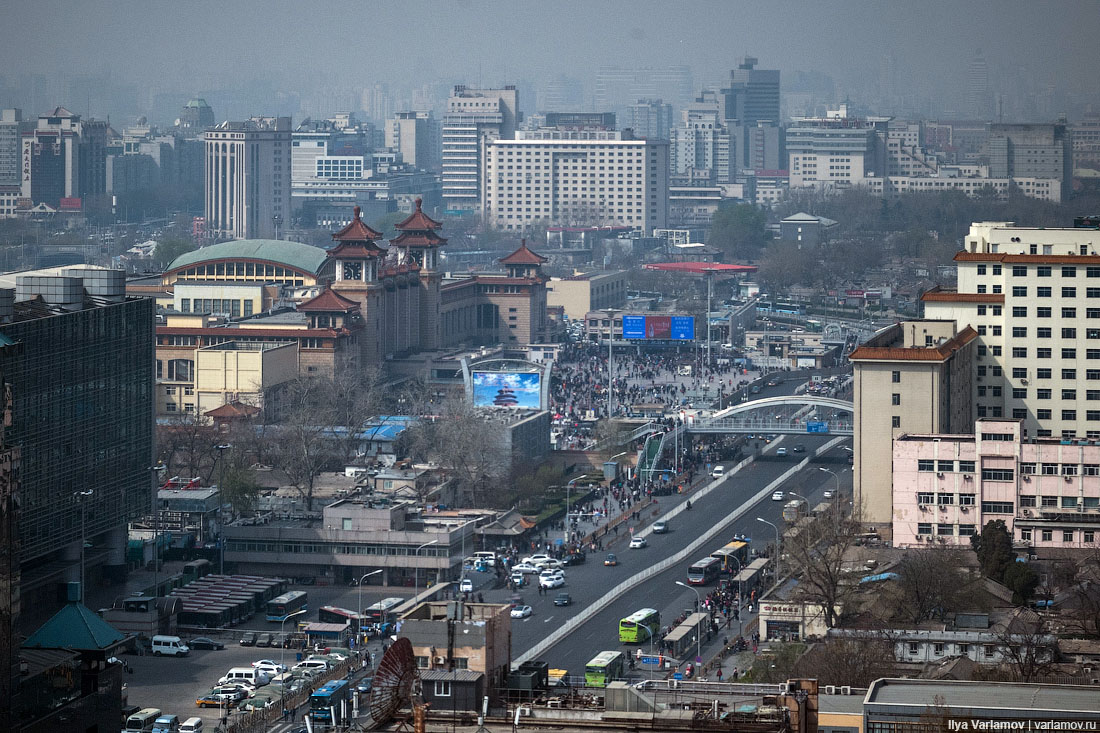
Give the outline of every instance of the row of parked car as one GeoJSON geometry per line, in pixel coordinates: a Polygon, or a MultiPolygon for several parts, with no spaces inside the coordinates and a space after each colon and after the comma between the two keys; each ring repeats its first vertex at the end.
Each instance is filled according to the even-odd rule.
{"type": "Polygon", "coordinates": [[[271,647],[274,648],[289,648],[291,641],[291,637],[288,633],[250,632],[245,632],[241,637],[239,642],[241,646],[271,647]]]}
{"type": "Polygon", "coordinates": [[[268,659],[257,660],[248,667],[232,667],[210,691],[197,697],[195,702],[198,707],[220,707],[265,708],[274,705],[284,693],[296,691],[348,656],[341,651],[330,650],[328,654],[311,656],[288,669],[281,663],[268,659]]]}

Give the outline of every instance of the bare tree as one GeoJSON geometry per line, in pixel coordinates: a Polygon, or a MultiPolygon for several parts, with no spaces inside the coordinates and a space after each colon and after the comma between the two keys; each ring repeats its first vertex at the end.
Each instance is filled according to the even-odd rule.
{"type": "Polygon", "coordinates": [[[800,525],[800,530],[794,537],[784,538],[782,549],[798,579],[797,593],[802,600],[821,605],[826,626],[832,628],[836,626],[843,611],[844,602],[851,596],[856,587],[844,576],[843,565],[845,556],[859,535],[860,528],[857,523],[836,513],[836,508],[832,509],[800,525]]]}
{"type": "Polygon", "coordinates": [[[946,614],[956,609],[974,582],[965,571],[963,559],[963,550],[945,547],[937,547],[928,549],[910,550],[904,554],[895,570],[898,575],[895,587],[899,590],[896,605],[897,615],[914,623],[918,623],[935,618],[943,620],[946,614]]]}
{"type": "Polygon", "coordinates": [[[895,660],[892,641],[886,638],[829,638],[823,642],[816,644],[796,662],[793,677],[815,677],[820,684],[868,687],[874,680],[891,675],[895,660]]]}
{"type": "Polygon", "coordinates": [[[283,395],[286,419],[271,434],[270,453],[274,465],[281,470],[306,502],[307,510],[311,510],[316,477],[334,462],[336,455],[330,398],[332,386],[330,381],[316,378],[299,378],[288,384],[283,395]]]}
{"type": "Polygon", "coordinates": [[[1024,608],[1005,629],[997,635],[997,645],[1002,655],[1003,660],[1018,681],[1029,682],[1050,673],[1057,654],[1056,639],[1050,632],[1044,619],[1040,615],[1024,608]]]}
{"type": "Polygon", "coordinates": [[[217,442],[217,436],[213,427],[189,413],[172,417],[156,426],[156,447],[158,458],[166,468],[166,474],[170,476],[181,473],[189,477],[202,476],[212,468],[214,457],[214,446],[217,442]]]}

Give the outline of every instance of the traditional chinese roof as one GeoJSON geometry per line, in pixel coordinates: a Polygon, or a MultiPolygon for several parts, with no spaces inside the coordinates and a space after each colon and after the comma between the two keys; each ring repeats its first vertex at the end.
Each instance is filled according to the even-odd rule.
{"type": "Polygon", "coordinates": [[[501,263],[507,265],[540,265],[548,260],[547,258],[536,253],[528,248],[525,240],[521,240],[521,244],[519,248],[504,258],[500,259],[501,263]]]}
{"type": "Polygon", "coordinates": [[[432,219],[422,212],[422,199],[418,197],[415,201],[415,210],[411,215],[401,222],[395,225],[396,229],[401,231],[424,230],[436,230],[441,228],[442,224],[432,219]]]}
{"type": "Polygon", "coordinates": [[[255,406],[234,401],[205,412],[204,415],[211,418],[223,420],[243,418],[250,418],[262,411],[260,408],[255,406]]]}
{"type": "Polygon", "coordinates": [[[358,303],[342,296],[329,288],[325,288],[319,295],[298,305],[297,310],[301,312],[340,312],[345,313],[360,308],[358,303]]]}
{"type": "Polygon", "coordinates": [[[22,645],[29,648],[70,649],[77,651],[102,651],[115,646],[126,639],[124,635],[82,604],[78,602],[71,602],[66,605],[36,631],[22,645]]]}
{"type": "Polygon", "coordinates": [[[374,241],[383,237],[382,233],[375,231],[364,223],[361,219],[361,209],[358,205],[353,208],[353,220],[345,227],[332,235],[333,241],[344,242],[363,242],[374,241]]]}

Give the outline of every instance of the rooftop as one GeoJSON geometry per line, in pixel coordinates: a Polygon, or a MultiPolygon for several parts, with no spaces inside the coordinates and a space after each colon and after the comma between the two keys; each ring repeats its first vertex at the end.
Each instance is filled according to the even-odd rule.
{"type": "Polygon", "coordinates": [[[1100,709],[1100,699],[1096,687],[995,682],[947,681],[904,679],[879,679],[872,684],[864,701],[866,705],[891,706],[901,708],[915,708],[923,711],[932,708],[965,708],[971,711],[995,709],[1058,713],[1081,712],[1097,713],[1100,709]]]}
{"type": "Polygon", "coordinates": [[[971,326],[966,326],[951,338],[931,346],[907,347],[901,345],[904,341],[903,324],[898,323],[882,330],[850,354],[848,360],[887,361],[946,361],[957,351],[977,338],[977,333],[971,326]]]}
{"type": "Polygon", "coordinates": [[[262,239],[244,239],[210,245],[181,255],[174,260],[166,270],[166,274],[200,263],[214,262],[220,260],[245,260],[262,261],[285,266],[313,275],[317,275],[326,262],[327,256],[326,250],[306,244],[291,241],[262,239]]]}

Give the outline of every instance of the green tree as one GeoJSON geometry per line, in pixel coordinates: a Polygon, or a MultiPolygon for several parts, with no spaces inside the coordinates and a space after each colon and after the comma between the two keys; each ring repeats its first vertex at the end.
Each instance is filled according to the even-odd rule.
{"type": "Polygon", "coordinates": [[[767,219],[763,211],[750,204],[735,204],[737,205],[720,207],[713,216],[708,244],[722,250],[733,259],[749,260],[758,257],[769,238],[766,228],[767,219]]]}
{"type": "Polygon", "coordinates": [[[1013,602],[1018,605],[1026,605],[1033,594],[1040,581],[1039,575],[1025,562],[1011,562],[1005,569],[1003,580],[1004,585],[1013,591],[1013,602]]]}
{"type": "Polygon", "coordinates": [[[1014,563],[1015,556],[1012,547],[1012,539],[1003,520],[995,520],[987,523],[983,528],[981,534],[971,536],[971,545],[978,558],[981,569],[983,575],[998,582],[1004,581],[1006,571],[1010,565],[1014,563]]]}
{"type": "Polygon", "coordinates": [[[382,233],[386,240],[393,239],[398,236],[398,232],[394,226],[408,217],[408,214],[399,210],[387,213],[375,220],[370,226],[377,231],[382,233]]]}
{"type": "Polygon", "coordinates": [[[228,462],[217,477],[219,481],[219,490],[221,501],[232,505],[235,511],[239,513],[253,508],[259,495],[259,486],[248,469],[234,462],[228,462]]]}
{"type": "Polygon", "coordinates": [[[193,251],[197,247],[191,240],[180,237],[165,236],[159,240],[154,250],[153,258],[158,265],[163,268],[167,268],[176,258],[185,253],[193,251]]]}

